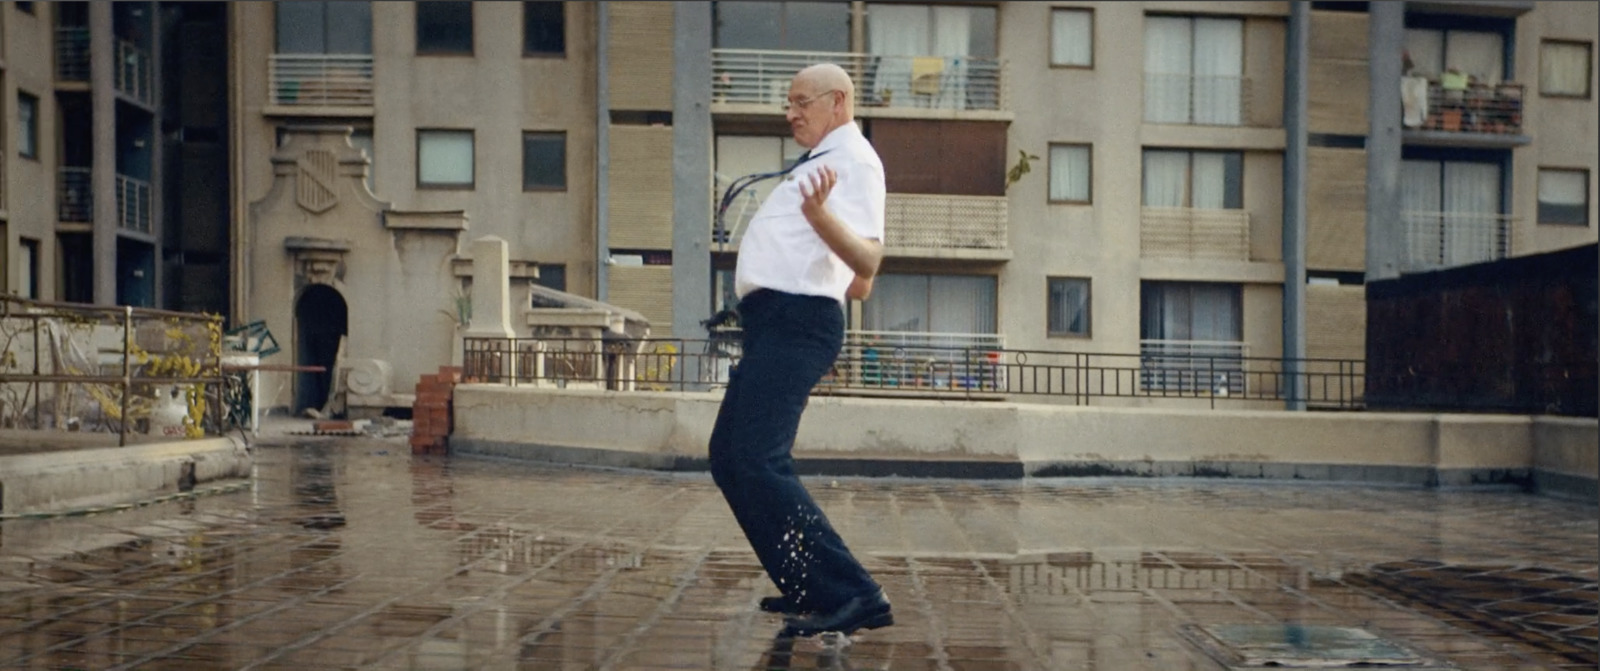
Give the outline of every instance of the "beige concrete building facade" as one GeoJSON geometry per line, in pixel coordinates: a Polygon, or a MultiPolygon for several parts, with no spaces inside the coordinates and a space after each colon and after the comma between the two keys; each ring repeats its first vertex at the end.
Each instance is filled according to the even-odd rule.
{"type": "MultiPolygon", "coordinates": [[[[724,306],[738,241],[762,186],[735,201],[718,229],[712,208],[733,178],[781,168],[801,152],[786,136],[781,107],[791,73],[813,62],[838,62],[856,75],[861,123],[885,160],[889,184],[888,259],[872,300],[851,306],[851,347],[959,347],[1124,355],[1133,361],[1191,356],[1363,358],[1366,280],[1593,243],[1597,239],[1595,55],[1599,17],[1595,4],[1501,0],[1473,2],[1063,2],[839,3],[653,2],[145,3],[157,17],[152,51],[158,91],[146,109],[111,94],[113,114],[143,109],[162,120],[151,234],[114,233],[161,247],[151,304],[227,311],[234,326],[263,320],[293,363],[331,362],[327,332],[347,336],[345,357],[382,369],[389,401],[398,404],[419,375],[457,356],[471,274],[470,241],[488,235],[506,240],[512,277],[627,307],[650,318],[654,336],[701,337],[697,322],[724,306]],[[183,26],[211,19],[180,14],[172,5],[219,6],[221,88],[177,65],[192,60],[183,26]],[[219,137],[191,106],[220,96],[227,112],[219,137]],[[228,176],[219,207],[206,206],[215,188],[192,186],[201,174],[228,176]],[[396,250],[427,238],[426,261],[396,250]],[[300,341],[321,338],[315,357],[300,341]]],[[[6,289],[66,299],[63,232],[101,232],[120,212],[97,201],[88,227],[53,216],[64,192],[71,121],[59,102],[82,88],[57,74],[75,3],[6,3],[0,14],[1,60],[0,219],[7,233],[6,289]],[[37,96],[36,129],[25,129],[19,99],[37,96]],[[18,153],[26,134],[39,139],[36,157],[18,153]]],[[[94,136],[92,159],[118,162],[117,138],[137,127],[116,124],[94,136]]],[[[295,388],[324,382],[281,378],[272,405],[314,404],[295,388]]],[[[1216,383],[1181,372],[1140,382],[1183,389],[1216,383]]],[[[120,13],[85,11],[115,49],[120,13]]],[[[116,203],[119,172],[102,168],[91,183],[116,203]]],[[[115,282],[91,294],[92,301],[116,302],[115,282]]]]}

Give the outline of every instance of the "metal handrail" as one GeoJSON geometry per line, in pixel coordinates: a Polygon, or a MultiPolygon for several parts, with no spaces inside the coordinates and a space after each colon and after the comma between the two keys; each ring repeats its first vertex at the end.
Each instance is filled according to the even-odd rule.
{"type": "Polygon", "coordinates": [[[1417,272],[1507,258],[1512,254],[1512,227],[1519,218],[1515,216],[1489,212],[1425,211],[1408,210],[1401,213],[1406,237],[1402,270],[1408,272],[1417,272]]]}
{"type": "Polygon", "coordinates": [[[712,50],[713,101],[719,103],[758,105],[781,113],[791,79],[800,69],[822,63],[835,63],[850,73],[855,84],[858,108],[899,108],[971,111],[1003,111],[1009,109],[1004,63],[1001,59],[958,56],[887,55],[853,52],[825,52],[719,48],[712,50]]]}
{"type": "Polygon", "coordinates": [[[271,102],[276,105],[347,106],[365,107],[374,105],[374,78],[373,57],[369,54],[271,54],[269,61],[269,91],[271,102]]]}
{"type": "Polygon", "coordinates": [[[147,234],[152,232],[151,210],[152,206],[152,192],[150,182],[117,173],[115,182],[118,212],[118,224],[123,229],[147,234]]]}

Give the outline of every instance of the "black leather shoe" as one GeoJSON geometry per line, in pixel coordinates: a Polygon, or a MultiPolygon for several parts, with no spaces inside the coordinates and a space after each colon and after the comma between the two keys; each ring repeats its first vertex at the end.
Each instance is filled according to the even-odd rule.
{"type": "Polygon", "coordinates": [[[893,619],[890,603],[880,590],[867,595],[854,598],[832,611],[788,618],[783,634],[795,637],[810,636],[826,632],[835,632],[847,636],[861,629],[875,629],[892,625],[893,619]]]}
{"type": "Polygon", "coordinates": [[[800,615],[806,612],[796,605],[786,597],[781,595],[764,597],[760,600],[759,605],[760,610],[764,612],[788,615],[800,615]]]}

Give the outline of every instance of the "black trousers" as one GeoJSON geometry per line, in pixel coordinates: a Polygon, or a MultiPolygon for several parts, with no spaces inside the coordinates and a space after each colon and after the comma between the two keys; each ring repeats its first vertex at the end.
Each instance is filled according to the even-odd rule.
{"type": "Polygon", "coordinates": [[[806,610],[826,611],[880,589],[847,548],[794,472],[791,450],[811,390],[833,366],[843,344],[844,316],[837,300],[760,289],[746,296],[738,306],[744,338],[742,358],[731,376],[710,440],[709,457],[713,477],[770,578],[788,598],[806,610]]]}

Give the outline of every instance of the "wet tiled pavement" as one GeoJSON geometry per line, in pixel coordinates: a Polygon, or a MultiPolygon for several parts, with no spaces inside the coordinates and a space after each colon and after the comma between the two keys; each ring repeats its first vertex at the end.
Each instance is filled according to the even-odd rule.
{"type": "Polygon", "coordinates": [[[1595,669],[1598,514],[1596,506],[1510,492],[1199,481],[1052,480],[1005,483],[850,479],[809,481],[822,506],[895,603],[897,625],[859,635],[847,646],[775,638],[782,621],[754,607],[771,589],[709,477],[563,469],[471,460],[413,460],[400,442],[320,439],[296,447],[261,447],[253,489],[103,515],[0,523],[0,666],[61,669],[366,668],[395,669],[1222,669],[1179,634],[1186,625],[1296,624],[1362,628],[1461,669],[1595,669]]]}

